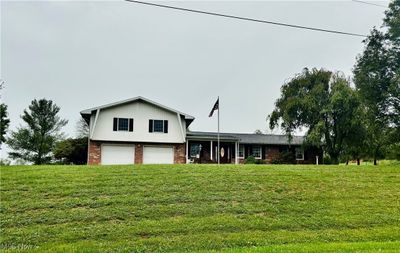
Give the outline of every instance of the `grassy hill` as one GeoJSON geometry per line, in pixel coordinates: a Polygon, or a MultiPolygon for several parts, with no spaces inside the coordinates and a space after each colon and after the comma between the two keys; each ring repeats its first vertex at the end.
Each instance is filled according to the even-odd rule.
{"type": "Polygon", "coordinates": [[[400,252],[400,165],[377,166],[229,166],[197,165],[143,166],[18,166],[1,168],[1,224],[0,247],[1,251],[42,252],[208,252],[236,253],[241,252],[377,252],[400,252]]]}

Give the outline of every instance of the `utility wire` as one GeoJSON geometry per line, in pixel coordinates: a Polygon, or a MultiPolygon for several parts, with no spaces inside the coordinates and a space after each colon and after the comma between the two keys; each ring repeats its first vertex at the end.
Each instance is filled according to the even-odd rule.
{"type": "Polygon", "coordinates": [[[388,7],[386,6],[370,2],[363,1],[357,0],[351,0],[354,2],[364,4],[371,5],[379,7],[382,7],[386,9],[388,7]]]}
{"type": "Polygon", "coordinates": [[[209,15],[222,17],[235,19],[255,22],[268,24],[288,27],[300,29],[304,29],[314,31],[330,33],[345,35],[352,36],[363,37],[367,37],[366,35],[347,32],[340,31],[336,30],[331,30],[319,28],[296,25],[278,22],[269,21],[265,20],[250,18],[231,15],[212,12],[185,8],[167,5],[158,4],[149,2],[145,2],[133,0],[125,0],[125,1],[133,3],[146,5],[155,7],[159,7],[164,8],[176,10],[189,12],[209,15]]]}

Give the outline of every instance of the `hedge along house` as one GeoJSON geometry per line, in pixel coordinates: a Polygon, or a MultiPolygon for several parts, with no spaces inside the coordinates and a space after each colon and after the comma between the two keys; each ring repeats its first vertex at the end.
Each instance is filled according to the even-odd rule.
{"type": "MultiPolygon", "coordinates": [[[[81,111],[81,115],[89,125],[88,164],[143,164],[212,163],[217,162],[217,133],[207,132],[192,132],[187,129],[195,118],[192,116],[160,104],[143,97],[133,98],[81,111]]],[[[304,152],[302,147],[303,137],[294,137],[290,144],[287,137],[283,135],[220,133],[220,163],[242,163],[247,157],[252,156],[267,163],[277,159],[282,152],[289,151],[295,155],[297,163],[315,163],[316,155],[322,157],[318,149],[310,149],[304,152]]]]}

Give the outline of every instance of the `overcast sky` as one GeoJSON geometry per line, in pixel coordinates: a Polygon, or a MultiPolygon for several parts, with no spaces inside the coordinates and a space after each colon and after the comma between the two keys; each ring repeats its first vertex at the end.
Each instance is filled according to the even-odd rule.
{"type": "MultiPolygon", "coordinates": [[[[275,101],[280,95],[280,85],[307,66],[341,71],[350,76],[356,57],[363,49],[362,38],[302,30],[151,7],[122,1],[116,2],[13,2],[1,1],[1,78],[6,82],[1,99],[8,105],[11,131],[23,122],[19,116],[34,98],[44,98],[52,100],[61,107],[60,115],[70,121],[64,130],[70,136],[75,135],[75,125],[80,116],[79,112],[84,109],[137,96],[143,96],[196,117],[191,126],[191,130],[216,131],[216,118],[208,118],[208,114],[218,96],[220,96],[221,122],[221,132],[252,132],[256,129],[267,130],[266,116],[273,110],[275,101]]],[[[385,8],[349,1],[280,2],[262,1],[250,2],[246,1],[168,2],[164,4],[254,18],[364,34],[368,34],[373,26],[381,27],[385,8]]],[[[384,6],[388,2],[376,2],[384,6]]]]}

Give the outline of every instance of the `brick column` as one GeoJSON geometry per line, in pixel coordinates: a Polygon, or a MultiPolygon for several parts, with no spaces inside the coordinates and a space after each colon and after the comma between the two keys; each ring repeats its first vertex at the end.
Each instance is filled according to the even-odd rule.
{"type": "Polygon", "coordinates": [[[143,145],[141,144],[136,144],[135,147],[135,159],[134,163],[137,164],[142,164],[143,162],[143,145]]]}
{"type": "Polygon", "coordinates": [[[99,165],[101,162],[101,142],[98,142],[89,140],[88,157],[88,165],[99,165]]]}
{"type": "Polygon", "coordinates": [[[185,144],[175,144],[174,147],[174,163],[177,164],[185,164],[186,162],[186,153],[185,144]]]}

